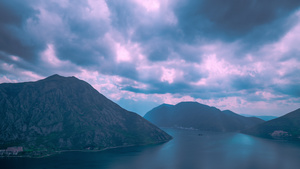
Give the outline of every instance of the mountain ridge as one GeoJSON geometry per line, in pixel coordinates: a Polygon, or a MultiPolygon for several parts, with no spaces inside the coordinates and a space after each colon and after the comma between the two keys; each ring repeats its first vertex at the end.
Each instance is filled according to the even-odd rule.
{"type": "Polygon", "coordinates": [[[277,118],[258,125],[248,129],[242,131],[242,133],[270,139],[296,140],[300,142],[300,108],[299,108],[282,116],[277,118]]]}
{"type": "Polygon", "coordinates": [[[217,108],[206,105],[196,102],[181,102],[175,105],[169,105],[163,104],[154,108],[145,114],[144,118],[145,118],[156,125],[162,127],[176,127],[193,128],[202,130],[227,132],[228,131],[239,131],[257,124],[263,122],[263,120],[256,118],[249,118],[241,116],[231,111],[227,111],[223,112],[217,108]]]}
{"type": "Polygon", "coordinates": [[[21,146],[27,149],[54,151],[70,150],[74,149],[81,150],[91,149],[98,150],[104,149],[111,147],[151,144],[168,141],[171,137],[160,129],[137,114],[124,109],[104,96],[86,82],[75,77],[64,77],[56,74],[35,82],[9,83],[0,84],[0,118],[4,120],[0,120],[0,147],[4,148],[10,146],[21,146]]]}

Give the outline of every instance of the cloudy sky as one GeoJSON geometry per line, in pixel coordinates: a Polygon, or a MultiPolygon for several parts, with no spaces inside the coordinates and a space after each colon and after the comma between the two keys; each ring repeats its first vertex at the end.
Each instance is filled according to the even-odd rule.
{"type": "Polygon", "coordinates": [[[237,113],[259,115],[281,115],[300,107],[300,0],[294,0],[153,0],[53,0],[49,1],[29,0],[0,0],[0,83],[13,82],[34,81],[55,74],[66,76],[75,76],[92,84],[98,91],[127,109],[143,115],[153,107],[163,103],[175,104],[181,101],[195,101],[222,109],[229,109],[237,113]]]}

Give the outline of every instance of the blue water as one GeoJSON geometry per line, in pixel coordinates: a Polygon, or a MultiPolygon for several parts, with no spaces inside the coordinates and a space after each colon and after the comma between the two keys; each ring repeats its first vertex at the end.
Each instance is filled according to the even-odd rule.
{"type": "Polygon", "coordinates": [[[19,168],[42,169],[82,169],[86,168],[95,169],[300,169],[300,145],[293,143],[281,141],[275,141],[258,138],[238,133],[212,133],[196,131],[175,129],[163,129],[175,138],[164,144],[140,147],[136,147],[117,149],[99,152],[68,152],[44,158],[4,158],[0,159],[0,168],[8,169],[19,168]]]}

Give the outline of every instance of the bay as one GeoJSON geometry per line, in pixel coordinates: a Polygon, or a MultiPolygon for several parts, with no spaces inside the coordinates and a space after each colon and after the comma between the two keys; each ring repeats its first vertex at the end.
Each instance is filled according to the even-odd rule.
{"type": "Polygon", "coordinates": [[[283,141],[278,141],[263,139],[238,133],[221,133],[203,132],[196,130],[170,129],[163,128],[166,132],[173,136],[173,140],[163,144],[137,147],[133,147],[114,149],[98,152],[67,152],[43,158],[0,158],[0,167],[6,169],[22,168],[35,169],[81,169],[85,168],[96,169],[255,169],[265,169],[269,168],[276,169],[299,169],[300,165],[300,144],[283,141]]]}

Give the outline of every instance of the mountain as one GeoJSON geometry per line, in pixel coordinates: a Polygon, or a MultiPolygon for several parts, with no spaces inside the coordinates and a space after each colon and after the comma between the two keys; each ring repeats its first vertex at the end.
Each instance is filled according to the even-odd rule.
{"type": "Polygon", "coordinates": [[[253,126],[260,123],[264,122],[263,120],[253,117],[244,117],[233,112],[228,110],[220,111],[219,109],[195,102],[182,102],[174,105],[163,104],[153,109],[145,114],[144,118],[148,120],[154,124],[161,127],[173,127],[188,128],[204,130],[209,131],[220,131],[224,132],[231,131],[239,131],[253,126]]]}
{"type": "Polygon", "coordinates": [[[127,111],[101,94],[86,82],[73,77],[63,77],[56,74],[45,79],[34,82],[16,83],[6,83],[0,84],[0,149],[4,149],[12,146],[21,146],[26,151],[35,151],[42,150],[48,152],[52,151],[73,150],[100,150],[114,147],[138,145],[151,144],[168,141],[172,138],[163,131],[135,113],[127,111]]]}
{"type": "Polygon", "coordinates": [[[265,121],[269,121],[274,119],[279,117],[275,116],[255,116],[247,114],[239,114],[246,117],[256,117],[265,121]]]}
{"type": "Polygon", "coordinates": [[[247,134],[266,138],[277,139],[299,140],[300,140],[300,109],[291,112],[283,116],[277,118],[258,125],[252,128],[247,129],[241,132],[247,134]]]}

